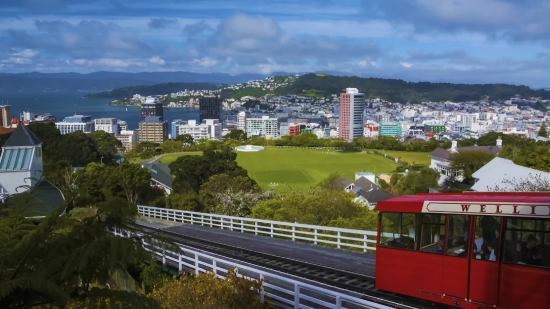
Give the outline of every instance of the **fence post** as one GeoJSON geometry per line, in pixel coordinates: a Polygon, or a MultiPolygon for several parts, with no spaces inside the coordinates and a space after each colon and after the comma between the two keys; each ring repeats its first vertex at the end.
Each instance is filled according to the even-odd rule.
{"type": "Polygon", "coordinates": [[[367,234],[364,234],[364,252],[367,252],[367,243],[368,237],[367,239],[367,234]]]}
{"type": "Polygon", "coordinates": [[[241,233],[244,233],[244,221],[245,223],[244,219],[241,219],[240,223],[241,221],[241,233]]]}
{"type": "Polygon", "coordinates": [[[298,284],[296,282],[294,292],[294,307],[295,309],[299,309],[300,307],[300,288],[298,284]]]}
{"type": "Polygon", "coordinates": [[[314,244],[317,245],[317,229],[314,229],[314,244]]]}
{"type": "Polygon", "coordinates": [[[264,276],[261,272],[259,278],[262,283],[260,293],[260,303],[264,303],[265,299],[265,293],[264,284],[263,279],[264,281],[264,276]]]}
{"type": "Polygon", "coordinates": [[[274,232],[273,230],[274,226],[272,222],[270,225],[271,227],[270,231],[270,235],[273,239],[274,234],[273,236],[274,232]]]}
{"type": "Polygon", "coordinates": [[[194,253],[195,257],[195,274],[198,275],[199,275],[200,271],[199,264],[199,257],[197,252],[194,253]]]}
{"type": "Polygon", "coordinates": [[[204,226],[204,215],[201,214],[201,226],[204,226]]]}
{"type": "Polygon", "coordinates": [[[255,235],[258,235],[258,223],[259,222],[255,221],[255,235]]]}
{"type": "Polygon", "coordinates": [[[182,255],[180,254],[178,254],[178,266],[179,272],[182,272],[183,268],[182,261],[183,263],[182,259],[182,255]]]}
{"type": "Polygon", "coordinates": [[[230,220],[230,230],[233,231],[233,218],[228,219],[230,220]]]}
{"type": "Polygon", "coordinates": [[[338,239],[337,237],[337,243],[338,243],[337,247],[340,248],[340,243],[341,241],[340,236],[341,238],[341,233],[342,232],[338,231],[337,234],[338,239]]]}
{"type": "Polygon", "coordinates": [[[295,241],[295,226],[292,226],[292,241],[295,241]]]}
{"type": "Polygon", "coordinates": [[[217,267],[216,260],[213,259],[212,270],[216,277],[218,276],[217,271],[217,267]]]}
{"type": "Polygon", "coordinates": [[[341,296],[339,295],[337,295],[335,301],[336,299],[336,305],[335,303],[336,307],[334,308],[338,309],[341,309],[342,307],[342,303],[341,296]]]}

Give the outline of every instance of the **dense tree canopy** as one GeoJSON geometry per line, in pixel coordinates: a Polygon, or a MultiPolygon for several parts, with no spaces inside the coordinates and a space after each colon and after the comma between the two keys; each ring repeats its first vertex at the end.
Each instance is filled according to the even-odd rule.
{"type": "Polygon", "coordinates": [[[493,154],[485,151],[479,150],[475,150],[471,151],[465,151],[457,153],[452,154],[450,158],[450,168],[463,176],[463,182],[472,185],[475,183],[471,175],[494,158],[496,156],[493,154]]]}
{"type": "Polygon", "coordinates": [[[419,193],[427,193],[430,188],[439,188],[438,181],[440,177],[440,173],[437,171],[428,167],[424,167],[418,171],[411,171],[407,173],[392,173],[389,183],[382,179],[379,182],[380,187],[395,195],[409,195],[419,193]]]}

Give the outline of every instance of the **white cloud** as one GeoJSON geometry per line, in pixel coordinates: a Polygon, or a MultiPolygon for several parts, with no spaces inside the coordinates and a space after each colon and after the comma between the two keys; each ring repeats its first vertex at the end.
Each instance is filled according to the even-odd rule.
{"type": "Polygon", "coordinates": [[[10,54],[17,57],[26,58],[33,58],[39,53],[37,50],[27,49],[26,49],[19,52],[14,53],[10,54]]]}
{"type": "Polygon", "coordinates": [[[132,66],[136,66],[141,67],[147,66],[147,63],[137,60],[127,60],[108,58],[103,58],[95,60],[81,59],[77,59],[71,62],[77,65],[92,67],[115,68],[127,68],[132,66]]]}
{"type": "Polygon", "coordinates": [[[32,60],[27,58],[15,57],[9,57],[8,59],[2,60],[0,62],[4,63],[15,64],[28,64],[32,63],[32,60]]]}
{"type": "Polygon", "coordinates": [[[204,57],[200,59],[194,59],[192,62],[193,65],[197,65],[201,67],[211,67],[217,64],[219,62],[215,59],[207,57],[204,57]]]}
{"type": "Polygon", "coordinates": [[[157,56],[155,56],[151,58],[150,57],[149,62],[153,64],[164,65],[165,63],[165,61],[159,57],[157,56]]]}
{"type": "Polygon", "coordinates": [[[413,64],[405,62],[401,62],[399,63],[402,67],[406,68],[410,68],[414,65],[413,64]]]}

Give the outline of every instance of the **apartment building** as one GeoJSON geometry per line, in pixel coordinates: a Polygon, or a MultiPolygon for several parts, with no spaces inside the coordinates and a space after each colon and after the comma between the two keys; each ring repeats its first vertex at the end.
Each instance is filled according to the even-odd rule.
{"type": "Polygon", "coordinates": [[[11,126],[12,115],[11,112],[11,105],[0,105],[0,125],[5,128],[10,128],[11,126]]]}
{"type": "Polygon", "coordinates": [[[180,124],[178,127],[178,135],[188,134],[193,137],[194,140],[197,141],[201,139],[205,139],[216,140],[221,141],[222,135],[222,130],[221,125],[218,119],[204,119],[199,125],[196,120],[192,120],[184,121],[184,124],[180,124]]]}
{"type": "Polygon", "coordinates": [[[115,136],[119,141],[121,141],[125,153],[135,148],[139,143],[139,138],[138,131],[136,130],[121,130],[119,135],[115,136]]]}
{"type": "Polygon", "coordinates": [[[139,142],[146,142],[161,143],[168,139],[168,121],[162,121],[160,116],[147,116],[144,121],[139,122],[138,134],[139,142]]]}
{"type": "Polygon", "coordinates": [[[176,119],[172,121],[170,125],[170,138],[172,139],[176,139],[179,134],[179,126],[187,123],[187,122],[180,119],[176,119]]]}
{"type": "Polygon", "coordinates": [[[159,117],[160,121],[163,121],[163,107],[162,103],[159,102],[158,98],[151,97],[147,97],[144,103],[142,103],[141,108],[141,117],[142,121],[145,121],[145,118],[151,116],[155,117],[159,117]]]}
{"type": "Polygon", "coordinates": [[[239,130],[243,130],[241,131],[246,132],[246,112],[239,112],[237,116],[237,129],[239,130]]]}
{"type": "Polygon", "coordinates": [[[379,127],[379,134],[380,136],[401,137],[402,135],[402,127],[400,123],[393,123],[388,122],[384,123],[381,123],[379,127]]]}
{"type": "Polygon", "coordinates": [[[278,136],[278,118],[271,118],[268,116],[263,116],[260,118],[250,118],[246,119],[246,132],[249,137],[253,136],[257,136],[269,138],[273,138],[278,136]]]}
{"type": "Polygon", "coordinates": [[[280,136],[293,136],[300,135],[301,133],[301,128],[299,124],[293,123],[281,123],[280,126],[280,136]]]}
{"type": "Polygon", "coordinates": [[[94,123],[89,115],[72,115],[74,116],[65,117],[62,122],[56,122],[55,124],[56,128],[60,131],[61,134],[67,134],[72,133],[78,131],[82,131],[85,133],[90,133],[94,131],[94,123]]]}
{"type": "Polygon", "coordinates": [[[340,95],[339,120],[339,137],[347,141],[351,141],[358,137],[362,137],[364,133],[363,124],[363,114],[365,106],[365,95],[359,92],[358,88],[346,88],[346,92],[340,95]]]}
{"type": "Polygon", "coordinates": [[[206,119],[218,119],[221,123],[222,105],[222,99],[218,96],[208,96],[199,98],[200,122],[206,119]]]}
{"type": "Polygon", "coordinates": [[[119,135],[119,129],[118,120],[115,118],[99,118],[94,120],[95,131],[103,131],[115,136],[119,135]]]}

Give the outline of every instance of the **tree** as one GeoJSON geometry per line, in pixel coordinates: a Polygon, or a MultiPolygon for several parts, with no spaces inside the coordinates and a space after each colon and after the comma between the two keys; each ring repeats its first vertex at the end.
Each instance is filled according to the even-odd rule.
{"type": "Polygon", "coordinates": [[[248,177],[247,171],[238,165],[236,161],[236,153],[226,145],[222,145],[220,149],[210,147],[203,151],[203,156],[182,156],[170,164],[171,173],[175,176],[173,184],[174,191],[179,193],[191,190],[199,192],[201,185],[206,182],[212,175],[227,174],[231,177],[243,176],[248,177]]]}
{"type": "Polygon", "coordinates": [[[69,134],[62,135],[58,145],[60,150],[62,150],[62,155],[72,166],[79,167],[86,166],[89,162],[98,162],[100,157],[93,140],[86,134],[81,131],[77,131],[69,134]]]}
{"type": "Polygon", "coordinates": [[[546,192],[550,191],[550,179],[541,177],[541,174],[531,175],[530,173],[529,177],[523,178],[519,178],[511,177],[502,181],[502,185],[498,185],[492,188],[488,188],[488,191],[507,192],[546,192]]]}
{"type": "Polygon", "coordinates": [[[194,140],[192,136],[189,134],[181,134],[183,135],[178,135],[175,140],[179,142],[183,143],[183,146],[188,147],[192,146],[194,144],[194,140]]]}
{"type": "Polygon", "coordinates": [[[541,126],[538,132],[538,135],[537,136],[543,137],[547,138],[548,137],[548,133],[545,122],[542,122],[541,126]]]}
{"type": "Polygon", "coordinates": [[[119,153],[119,149],[122,149],[122,142],[112,135],[104,131],[95,131],[87,135],[92,139],[93,143],[94,142],[97,153],[100,158],[103,157],[102,162],[107,163],[112,162],[115,155],[119,153]]]}
{"type": "Polygon", "coordinates": [[[109,186],[113,192],[123,192],[125,200],[132,205],[137,205],[139,200],[144,194],[150,186],[151,176],[148,170],[137,164],[125,162],[116,167],[113,171],[113,173],[109,178],[109,186]]]}
{"type": "Polygon", "coordinates": [[[247,140],[247,133],[242,130],[238,130],[232,130],[227,134],[223,137],[226,139],[231,139],[240,141],[244,141],[247,140]]]}
{"type": "Polygon", "coordinates": [[[161,287],[152,292],[149,297],[155,300],[161,305],[163,309],[177,309],[182,308],[205,309],[217,308],[236,309],[245,309],[272,308],[267,300],[262,303],[262,290],[263,280],[258,281],[245,277],[239,277],[234,269],[228,271],[225,280],[218,279],[216,275],[212,273],[208,273],[196,275],[192,275],[167,282],[161,287]]]}
{"type": "Polygon", "coordinates": [[[161,148],[163,153],[170,153],[181,152],[183,147],[181,142],[174,140],[165,140],[167,141],[163,141],[160,145],[160,149],[161,148]]]}
{"type": "Polygon", "coordinates": [[[379,184],[384,189],[395,195],[408,195],[420,193],[427,193],[430,188],[439,188],[438,181],[440,177],[439,172],[428,167],[424,167],[418,171],[411,171],[404,175],[399,173],[393,173],[390,179],[390,184],[383,180],[380,180],[379,184]]]}
{"type": "Polygon", "coordinates": [[[472,174],[482,167],[494,158],[496,156],[493,154],[485,151],[479,150],[474,150],[472,151],[464,151],[457,153],[452,154],[450,157],[450,167],[454,172],[458,173],[463,176],[463,183],[473,184],[472,174]]]}
{"type": "Polygon", "coordinates": [[[59,143],[62,137],[61,133],[56,127],[54,123],[48,123],[30,122],[28,127],[42,143],[44,163],[57,161],[59,159],[64,157],[63,152],[64,149],[60,149],[59,143]]]}

